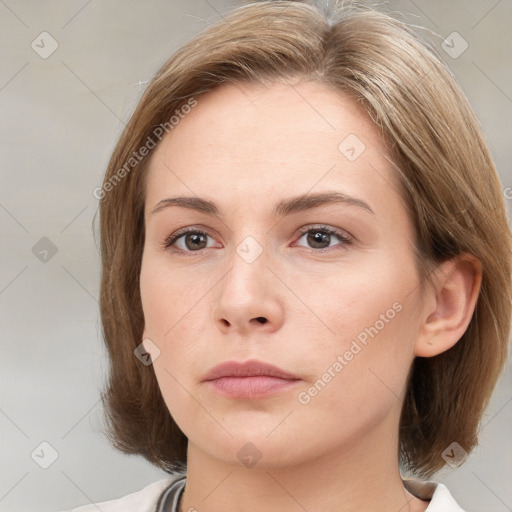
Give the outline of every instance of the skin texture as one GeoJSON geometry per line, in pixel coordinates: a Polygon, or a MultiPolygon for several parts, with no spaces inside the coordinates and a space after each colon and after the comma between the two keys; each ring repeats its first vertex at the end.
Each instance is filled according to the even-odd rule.
{"type": "Polygon", "coordinates": [[[413,228],[399,194],[398,181],[378,131],[359,104],[317,82],[303,82],[292,86],[278,82],[266,87],[227,84],[198,98],[198,104],[164,139],[151,156],[146,193],[146,235],[140,283],[145,322],[144,336],[146,348],[154,353],[154,371],[171,415],[188,438],[188,479],[181,509],[203,511],[265,510],[296,511],[424,510],[428,503],[412,496],[403,486],[398,467],[398,424],[407,375],[415,356],[431,357],[451,347],[462,335],[470,321],[480,284],[479,265],[468,257],[439,266],[438,287],[422,291],[414,262],[413,228]],[[206,372],[223,361],[266,361],[300,377],[292,387],[261,399],[241,399],[223,396],[202,380],[206,372]],[[350,204],[327,204],[277,217],[271,212],[276,204],[290,197],[336,191],[364,200],[374,213],[350,204]],[[176,196],[200,197],[215,202],[223,215],[218,217],[182,206],[172,206],[150,213],[160,200],[176,196]],[[187,225],[209,234],[197,248],[189,236],[164,249],[165,238],[187,225]],[[321,225],[341,230],[352,239],[349,244],[327,234],[324,239],[314,229],[321,225]],[[342,142],[352,133],[365,145],[364,151],[347,152],[342,142]],[[358,351],[352,343],[372,325],[375,329],[358,351]],[[250,468],[239,455],[247,452],[258,461],[250,468]],[[320,378],[326,384],[316,393],[310,389],[320,378]],[[262,251],[252,263],[242,256],[253,256],[262,251]],[[315,246],[315,235],[326,243],[315,246]]]}

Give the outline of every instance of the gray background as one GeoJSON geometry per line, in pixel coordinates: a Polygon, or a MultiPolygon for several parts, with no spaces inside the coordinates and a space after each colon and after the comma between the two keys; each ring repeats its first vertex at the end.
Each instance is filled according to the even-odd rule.
{"type": "MultiPolygon", "coordinates": [[[[227,0],[155,1],[28,1],[0,0],[0,51],[1,157],[0,222],[3,235],[0,286],[2,338],[0,423],[1,437],[0,511],[58,511],[88,503],[120,497],[166,475],[140,458],[115,452],[99,432],[101,413],[99,395],[107,366],[100,334],[97,298],[99,286],[99,258],[91,227],[98,204],[92,193],[100,184],[111,151],[150,77],[177,48],[239,3],[227,0]],[[45,30],[59,43],[56,51],[44,60],[30,45],[45,30]],[[31,456],[44,440],[59,454],[49,469],[42,469],[31,456]],[[50,246],[46,236],[58,251],[43,262],[33,252],[50,246]]],[[[453,1],[402,0],[381,3],[379,8],[393,11],[421,29],[420,33],[434,44],[457,77],[482,122],[508,198],[512,197],[511,187],[512,45],[512,4],[511,0],[453,1]],[[442,50],[441,41],[456,30],[470,46],[456,59],[442,50]]],[[[501,380],[483,422],[481,445],[460,469],[442,471],[433,479],[445,482],[462,506],[470,511],[501,512],[512,510],[511,476],[512,374],[510,367],[501,380]]],[[[38,461],[50,461],[51,450],[43,448],[38,461]]]]}

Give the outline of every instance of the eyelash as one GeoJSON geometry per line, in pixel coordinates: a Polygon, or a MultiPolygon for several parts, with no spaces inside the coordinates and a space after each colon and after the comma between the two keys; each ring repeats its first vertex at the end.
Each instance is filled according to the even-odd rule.
{"type": "MultiPolygon", "coordinates": [[[[345,249],[347,245],[352,245],[353,242],[351,237],[343,231],[323,225],[318,226],[308,226],[299,230],[299,240],[305,234],[311,231],[321,231],[337,238],[341,243],[336,245],[336,246],[319,249],[310,248],[308,252],[319,253],[328,252],[333,250],[333,247],[343,246],[339,249],[334,249],[335,250],[341,250],[345,249]]],[[[206,231],[203,231],[193,227],[188,227],[179,230],[167,237],[161,245],[164,249],[168,249],[174,245],[178,239],[187,234],[193,233],[210,236],[206,231]]],[[[172,251],[189,256],[202,253],[203,249],[196,251],[186,251],[174,247],[172,251]]]]}

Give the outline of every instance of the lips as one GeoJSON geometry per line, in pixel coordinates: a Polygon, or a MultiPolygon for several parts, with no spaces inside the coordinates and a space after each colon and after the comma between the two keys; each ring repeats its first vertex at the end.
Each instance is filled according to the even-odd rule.
{"type": "Polygon", "coordinates": [[[242,363],[234,361],[225,362],[215,367],[208,372],[203,380],[214,391],[230,398],[241,399],[254,399],[263,398],[289,389],[302,380],[300,378],[275,366],[255,360],[251,360],[242,363]]]}
{"type": "Polygon", "coordinates": [[[203,380],[207,381],[225,377],[249,377],[264,376],[273,377],[290,380],[299,380],[298,376],[289,373],[275,366],[256,360],[251,360],[244,362],[229,361],[220,364],[211,369],[206,375],[203,380]]]}

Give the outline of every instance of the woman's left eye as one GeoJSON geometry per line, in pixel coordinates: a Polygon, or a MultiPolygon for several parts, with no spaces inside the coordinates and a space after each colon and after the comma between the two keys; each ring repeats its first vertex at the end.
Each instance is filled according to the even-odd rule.
{"type": "Polygon", "coordinates": [[[337,245],[347,245],[351,243],[351,239],[349,235],[342,231],[326,226],[320,226],[322,227],[309,228],[303,232],[299,240],[305,239],[310,248],[322,250],[337,245]],[[339,243],[331,243],[337,241],[339,243]]]}

